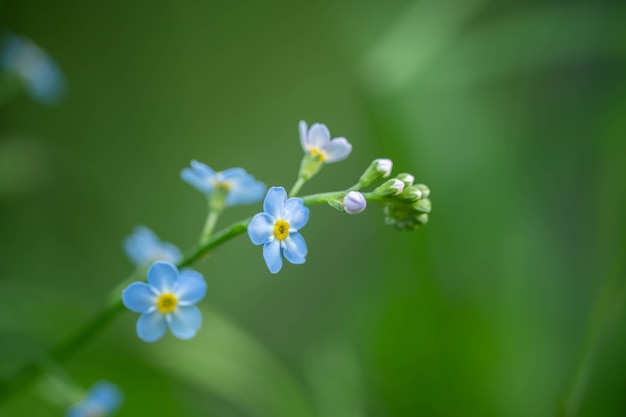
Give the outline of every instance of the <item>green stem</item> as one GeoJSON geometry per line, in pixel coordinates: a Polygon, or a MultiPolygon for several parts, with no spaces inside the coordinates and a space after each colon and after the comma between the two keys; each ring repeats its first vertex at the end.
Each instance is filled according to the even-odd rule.
{"type": "Polygon", "coordinates": [[[297,195],[301,189],[304,184],[306,183],[306,179],[302,178],[300,175],[292,187],[288,194],[289,197],[293,197],[297,195]]]}
{"type": "MultiPolygon", "coordinates": [[[[61,364],[71,357],[105,328],[108,323],[124,310],[121,298],[121,290],[137,276],[134,274],[117,286],[110,296],[107,305],[94,317],[66,339],[51,348],[45,357],[27,364],[16,372],[0,380],[0,403],[14,394],[30,386],[44,374],[50,362],[61,364]]],[[[201,245],[182,261],[178,265],[179,269],[191,265],[208,254],[211,250],[246,231],[250,218],[236,223],[214,235],[206,244],[201,245]]]]}
{"type": "Polygon", "coordinates": [[[210,210],[207,216],[200,239],[200,245],[208,243],[217,223],[217,221],[222,211],[214,210],[210,210]]]}
{"type": "MultiPolygon", "coordinates": [[[[352,189],[342,191],[313,194],[302,198],[306,206],[316,204],[326,203],[330,200],[335,199],[345,194],[352,189]]],[[[381,201],[385,199],[385,198],[370,192],[371,193],[362,193],[366,201],[381,201]]]]}
{"type": "MultiPolygon", "coordinates": [[[[61,364],[70,358],[96,336],[118,315],[125,310],[121,298],[121,291],[131,282],[137,279],[138,272],[134,274],[115,287],[108,298],[108,302],[99,313],[67,338],[51,348],[45,357],[26,364],[12,374],[0,379],[0,403],[6,400],[11,396],[29,387],[43,375],[51,362],[61,364]]],[[[191,266],[203,258],[214,249],[246,231],[251,218],[236,222],[214,234],[206,243],[200,245],[185,257],[177,266],[181,268],[191,266]]],[[[306,205],[326,203],[329,198],[341,193],[334,192],[311,195],[303,198],[306,205]]]]}

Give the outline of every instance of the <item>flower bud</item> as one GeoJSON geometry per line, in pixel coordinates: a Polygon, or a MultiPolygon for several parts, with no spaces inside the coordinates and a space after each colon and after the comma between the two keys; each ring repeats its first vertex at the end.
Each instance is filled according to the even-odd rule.
{"type": "Polygon", "coordinates": [[[371,185],[377,182],[382,179],[387,178],[391,173],[393,165],[392,160],[384,158],[380,158],[373,161],[363,174],[359,180],[359,184],[363,187],[371,185]]]}
{"type": "Polygon", "coordinates": [[[414,202],[422,198],[422,192],[414,186],[409,186],[404,189],[404,191],[397,197],[400,199],[404,201],[410,202],[414,202]]]}
{"type": "Polygon", "coordinates": [[[418,215],[415,218],[417,222],[423,225],[427,224],[428,222],[429,215],[426,213],[422,213],[418,215]]]}
{"type": "Polygon", "coordinates": [[[415,210],[424,213],[429,213],[431,210],[431,202],[428,198],[424,198],[415,202],[412,206],[413,210],[415,210]]]}
{"type": "Polygon", "coordinates": [[[400,180],[395,178],[387,181],[378,187],[374,190],[374,194],[384,197],[388,197],[395,196],[399,195],[404,189],[404,183],[400,180]]]}
{"type": "Polygon", "coordinates": [[[430,193],[430,189],[426,185],[422,184],[417,184],[414,186],[422,192],[422,197],[424,198],[428,198],[430,193]]]}
{"type": "Polygon", "coordinates": [[[405,187],[408,187],[413,185],[414,180],[415,180],[413,175],[406,173],[402,173],[398,175],[397,174],[396,178],[402,181],[405,185],[405,187]]]}
{"type": "Polygon", "coordinates": [[[367,203],[363,194],[357,191],[351,191],[346,194],[343,200],[343,209],[349,214],[356,214],[360,213],[366,209],[367,203]]]}

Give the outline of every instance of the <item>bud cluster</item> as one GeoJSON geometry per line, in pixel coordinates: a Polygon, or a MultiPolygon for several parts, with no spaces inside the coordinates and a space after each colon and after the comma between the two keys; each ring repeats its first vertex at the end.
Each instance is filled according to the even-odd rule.
{"type": "MultiPolygon", "coordinates": [[[[428,214],[431,210],[431,201],[428,199],[430,192],[429,188],[423,184],[414,184],[415,179],[413,175],[406,173],[401,173],[394,177],[389,179],[373,190],[372,197],[383,204],[386,224],[393,226],[397,229],[402,230],[412,230],[419,226],[428,223],[428,214]]],[[[386,176],[379,176],[380,179],[388,177],[391,170],[391,161],[388,162],[386,176]]],[[[375,164],[380,160],[375,160],[366,173],[372,171],[372,167],[380,166],[380,163],[375,164]]]]}
{"type": "Polygon", "coordinates": [[[430,193],[429,188],[423,184],[414,184],[415,177],[408,173],[401,173],[390,179],[393,163],[390,159],[380,159],[373,161],[361,176],[358,183],[348,191],[337,193],[331,196],[327,201],[332,207],[350,214],[358,214],[365,210],[368,201],[376,201],[383,205],[386,224],[393,226],[399,230],[411,230],[428,222],[428,215],[431,210],[431,202],[428,198],[430,193]],[[364,192],[356,191],[368,186],[376,186],[372,192],[364,192]]]}

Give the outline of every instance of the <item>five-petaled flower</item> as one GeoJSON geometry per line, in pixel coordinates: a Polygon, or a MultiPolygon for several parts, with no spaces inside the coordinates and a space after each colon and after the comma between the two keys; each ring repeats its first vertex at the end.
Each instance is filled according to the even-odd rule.
{"type": "Polygon", "coordinates": [[[155,262],[149,269],[147,273],[147,283],[141,282],[134,282],[123,290],[122,299],[125,306],[130,310],[141,314],[136,327],[139,338],[147,342],[153,342],[159,340],[164,334],[168,327],[175,337],[186,340],[193,337],[201,326],[202,320],[201,311],[194,305],[206,295],[206,283],[202,275],[195,271],[187,269],[179,271],[171,262],[155,262]]]}
{"type": "Polygon", "coordinates": [[[331,139],[330,133],[327,127],[323,124],[315,123],[309,129],[306,122],[300,120],[299,125],[300,139],[303,150],[313,156],[320,156],[321,162],[330,163],[340,161],[348,157],[352,149],[352,145],[346,139],[342,137],[331,139]]]}
{"type": "Polygon", "coordinates": [[[121,404],[123,396],[119,388],[115,385],[106,381],[99,381],[91,387],[83,401],[73,406],[68,410],[67,417],[104,417],[112,415],[118,409],[121,404]]]}
{"type": "Polygon", "coordinates": [[[178,263],[182,258],[182,254],[179,248],[171,243],[163,242],[158,238],[154,232],[145,226],[137,226],[134,230],[132,235],[127,236],[124,240],[124,249],[127,255],[137,267],[144,267],[155,261],[167,261],[173,263],[178,263]]]}
{"type": "Polygon", "coordinates": [[[288,198],[283,187],[273,187],[268,191],[263,204],[264,213],[257,213],[252,219],[248,227],[248,234],[253,244],[258,245],[263,244],[263,256],[270,273],[278,273],[282,267],[282,256],[295,265],[305,263],[307,252],[306,242],[298,231],[307,224],[310,210],[304,204],[303,200],[299,198],[288,198]]]}
{"type": "Polygon", "coordinates": [[[186,182],[190,184],[208,197],[217,189],[225,192],[225,206],[242,205],[255,203],[261,200],[266,190],[265,184],[257,180],[242,168],[231,168],[220,172],[216,172],[208,166],[200,162],[193,160],[190,168],[186,168],[181,171],[181,178],[186,182]]]}

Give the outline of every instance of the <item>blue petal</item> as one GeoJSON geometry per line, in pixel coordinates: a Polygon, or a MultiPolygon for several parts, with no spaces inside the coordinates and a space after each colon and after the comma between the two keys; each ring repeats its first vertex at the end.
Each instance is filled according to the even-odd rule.
{"type": "Polygon", "coordinates": [[[154,342],[160,339],[165,333],[167,326],[165,315],[156,310],[151,313],[143,314],[140,316],[136,326],[137,333],[140,339],[147,342],[154,342]]]}
{"type": "Polygon", "coordinates": [[[258,245],[262,244],[268,241],[272,235],[274,227],[275,219],[266,213],[258,213],[253,217],[248,226],[247,232],[253,244],[258,245]]]}
{"type": "Polygon", "coordinates": [[[178,307],[174,312],[169,315],[169,328],[175,337],[185,340],[193,338],[201,326],[202,322],[202,316],[200,310],[195,306],[178,307]]]}
{"type": "Polygon", "coordinates": [[[263,256],[265,260],[267,266],[270,272],[274,274],[279,272],[281,270],[282,266],[281,248],[279,240],[273,240],[273,241],[265,243],[263,247],[263,256]]]}
{"type": "Polygon", "coordinates": [[[230,168],[226,170],[225,170],[220,173],[220,176],[219,181],[228,181],[237,180],[246,176],[247,172],[242,168],[230,168]]]}
{"type": "Polygon", "coordinates": [[[305,262],[307,253],[307,247],[304,239],[301,234],[297,233],[291,233],[288,238],[284,239],[285,247],[283,253],[286,259],[290,262],[294,264],[301,264],[305,262]]]}
{"type": "Polygon", "coordinates": [[[180,306],[190,305],[199,302],[206,294],[207,285],[202,275],[198,272],[193,270],[188,269],[186,270],[180,271],[178,279],[173,289],[173,293],[178,298],[178,302],[180,306]]]}
{"type": "Polygon", "coordinates": [[[317,123],[313,124],[309,130],[308,137],[308,143],[309,149],[311,148],[324,149],[327,145],[330,140],[330,133],[327,127],[322,124],[317,123]]]}
{"type": "Polygon", "coordinates": [[[348,157],[352,149],[352,145],[344,138],[335,138],[328,144],[324,150],[324,153],[326,157],[325,162],[328,163],[337,162],[342,160],[348,157]]]}
{"type": "Polygon", "coordinates": [[[308,151],[308,136],[307,138],[308,128],[307,123],[304,121],[300,121],[298,126],[299,128],[300,139],[301,145],[304,151],[308,151]]]}
{"type": "Polygon", "coordinates": [[[35,99],[45,104],[54,104],[60,100],[64,94],[66,88],[64,76],[55,61],[44,51],[29,39],[24,37],[20,37],[9,33],[6,37],[7,41],[0,46],[5,51],[2,51],[1,64],[8,71],[21,78],[29,94],[35,99]]]}
{"type": "Polygon", "coordinates": [[[157,297],[158,297],[152,287],[145,283],[141,282],[133,282],[122,291],[122,300],[124,305],[133,312],[140,313],[146,313],[155,308],[157,297]]]}
{"type": "Polygon", "coordinates": [[[151,260],[157,260],[168,261],[172,263],[177,263],[181,261],[183,257],[182,253],[179,248],[175,245],[171,243],[164,242],[160,242],[152,256],[151,260]]]}
{"type": "Polygon", "coordinates": [[[230,188],[226,198],[226,206],[240,205],[245,204],[252,204],[261,200],[265,194],[266,188],[265,184],[255,180],[252,175],[247,174],[246,176],[236,181],[231,182],[231,188],[230,188]]]}
{"type": "Polygon", "coordinates": [[[125,252],[135,265],[140,266],[145,264],[151,260],[146,256],[147,252],[146,248],[150,248],[159,243],[158,237],[146,226],[136,226],[133,233],[125,238],[123,244],[125,252]]]}
{"type": "Polygon", "coordinates": [[[92,386],[88,395],[89,400],[93,405],[98,404],[106,414],[112,414],[118,409],[121,404],[123,397],[121,390],[115,385],[106,381],[99,381],[92,386]]]}
{"type": "Polygon", "coordinates": [[[181,171],[181,179],[194,187],[206,195],[210,194],[213,190],[216,173],[208,166],[200,162],[193,160],[191,163],[191,168],[186,168],[181,171]]]}
{"type": "Polygon", "coordinates": [[[159,260],[175,263],[179,262],[182,258],[182,254],[178,247],[170,243],[162,242],[159,239],[150,229],[144,226],[137,226],[134,230],[133,234],[125,238],[123,246],[127,255],[136,266],[142,267],[152,262],[159,260]]]}
{"type": "Polygon", "coordinates": [[[305,206],[303,200],[299,198],[289,198],[286,203],[283,215],[283,219],[288,222],[291,228],[298,230],[306,225],[308,221],[309,215],[309,208],[305,206]]]}
{"type": "Polygon", "coordinates": [[[152,264],[147,273],[147,280],[149,284],[161,293],[171,291],[178,277],[178,270],[171,262],[160,261],[152,264]]]}
{"type": "Polygon", "coordinates": [[[263,207],[264,211],[275,219],[281,218],[284,210],[284,206],[287,199],[287,195],[285,189],[282,187],[271,187],[267,194],[264,201],[263,207]]]}
{"type": "Polygon", "coordinates": [[[203,177],[205,177],[212,178],[216,176],[216,172],[211,168],[205,164],[201,162],[194,160],[192,160],[190,164],[192,169],[199,175],[203,177]]]}

